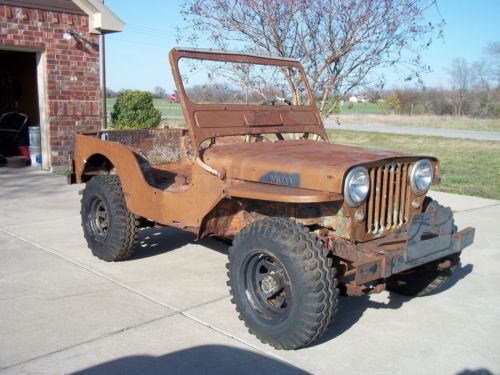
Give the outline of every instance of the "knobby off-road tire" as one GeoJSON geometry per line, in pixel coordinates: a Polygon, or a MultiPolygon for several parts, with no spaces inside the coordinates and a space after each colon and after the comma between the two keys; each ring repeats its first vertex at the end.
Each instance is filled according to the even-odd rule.
{"type": "Polygon", "coordinates": [[[333,319],[337,309],[338,297],[336,270],[315,237],[306,227],[281,218],[267,218],[255,222],[244,228],[235,238],[229,252],[228,273],[230,290],[233,304],[250,332],[258,337],[263,343],[267,343],[277,349],[298,349],[311,343],[323,334],[333,319]]]}
{"type": "Polygon", "coordinates": [[[386,289],[391,292],[410,297],[422,297],[430,294],[442,287],[452,276],[456,268],[460,262],[460,258],[459,254],[454,254],[454,255],[428,265],[424,265],[409,271],[394,275],[387,279],[386,284],[386,289]],[[450,267],[446,269],[438,269],[437,264],[447,259],[449,259],[451,263],[450,267]]]}
{"type": "Polygon", "coordinates": [[[112,175],[97,176],[88,181],[84,190],[81,202],[81,216],[84,235],[89,247],[94,255],[99,258],[106,261],[119,261],[128,258],[133,254],[137,240],[138,232],[139,218],[128,210],[125,201],[118,176],[112,175]]]}

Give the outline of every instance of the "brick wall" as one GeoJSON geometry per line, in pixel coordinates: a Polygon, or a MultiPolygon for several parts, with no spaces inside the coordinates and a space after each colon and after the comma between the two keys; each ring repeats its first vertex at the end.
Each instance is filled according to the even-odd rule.
{"type": "Polygon", "coordinates": [[[46,79],[47,114],[51,164],[54,167],[65,165],[67,161],[67,154],[73,147],[75,131],[90,131],[99,129],[101,124],[100,69],[98,36],[89,32],[87,15],[77,15],[15,7],[0,4],[0,46],[16,46],[33,48],[43,50],[46,79]],[[69,29],[80,35],[70,40],[65,40],[63,36],[69,29]]]}

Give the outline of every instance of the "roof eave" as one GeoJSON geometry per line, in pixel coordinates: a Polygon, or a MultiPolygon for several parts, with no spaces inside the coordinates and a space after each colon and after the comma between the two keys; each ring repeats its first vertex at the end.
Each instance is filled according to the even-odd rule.
{"type": "Polygon", "coordinates": [[[123,31],[124,26],[124,22],[117,16],[99,0],[70,0],[89,16],[89,32],[96,34],[105,34],[123,31]]]}

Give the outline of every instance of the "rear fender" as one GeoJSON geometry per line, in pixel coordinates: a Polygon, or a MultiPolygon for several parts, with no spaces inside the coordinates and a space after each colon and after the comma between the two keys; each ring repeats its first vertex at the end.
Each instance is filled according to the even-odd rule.
{"type": "Polygon", "coordinates": [[[137,214],[156,221],[161,218],[160,212],[161,202],[161,191],[149,185],[133,152],[123,145],[118,143],[102,140],[96,137],[87,136],[78,134],[75,149],[75,173],[77,182],[80,183],[84,182],[90,178],[88,171],[94,169],[100,164],[104,171],[118,175],[120,179],[125,199],[129,210],[137,214]]]}

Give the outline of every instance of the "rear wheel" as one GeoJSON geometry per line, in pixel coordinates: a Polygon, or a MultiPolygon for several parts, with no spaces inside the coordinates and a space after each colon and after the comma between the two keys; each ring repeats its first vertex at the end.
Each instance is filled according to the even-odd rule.
{"type": "Polygon", "coordinates": [[[97,176],[88,181],[84,190],[81,202],[81,214],[84,236],[87,241],[88,246],[96,257],[106,261],[118,261],[123,260],[129,257],[133,254],[137,240],[139,222],[139,218],[135,215],[128,211],[118,176],[110,175],[97,176]]]}
{"type": "Polygon", "coordinates": [[[332,320],[336,311],[338,294],[336,272],[330,259],[307,228],[284,219],[268,218],[253,223],[243,229],[235,239],[229,253],[228,273],[232,299],[241,318],[251,333],[257,336],[261,341],[279,349],[295,349],[308,345],[323,334],[332,320]]]}

